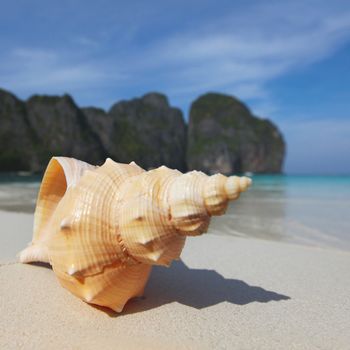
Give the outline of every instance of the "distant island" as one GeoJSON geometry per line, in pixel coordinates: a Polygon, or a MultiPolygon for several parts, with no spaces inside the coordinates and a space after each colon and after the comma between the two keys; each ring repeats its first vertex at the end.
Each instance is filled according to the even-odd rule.
{"type": "Polygon", "coordinates": [[[147,169],[164,165],[184,171],[197,169],[209,174],[219,172],[226,174],[250,172],[255,173],[281,173],[286,147],[282,134],[271,121],[255,117],[243,103],[234,97],[217,93],[207,93],[196,99],[191,105],[188,126],[185,122],[181,110],[170,106],[166,96],[159,93],[149,93],[139,98],[118,102],[112,106],[108,112],[96,107],[79,108],[69,95],[57,96],[35,95],[24,102],[8,91],[0,89],[0,171],[24,171],[40,172],[44,170],[49,160],[53,155],[70,156],[95,164],[102,164],[108,156],[119,162],[134,162],[147,169]]]}

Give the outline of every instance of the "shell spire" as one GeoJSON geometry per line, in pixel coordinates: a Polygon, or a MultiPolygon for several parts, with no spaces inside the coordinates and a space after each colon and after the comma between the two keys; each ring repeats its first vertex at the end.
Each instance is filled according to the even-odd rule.
{"type": "Polygon", "coordinates": [[[201,172],[193,171],[185,174],[163,166],[146,172],[133,162],[129,164],[117,163],[109,159],[99,168],[71,158],[54,157],[50,162],[44,175],[36,207],[33,239],[30,245],[19,254],[20,262],[43,261],[50,263],[62,286],[86,302],[108,307],[119,312],[131,297],[142,295],[153,264],[169,266],[174,259],[179,259],[187,236],[199,235],[207,231],[211,216],[224,214],[229,201],[237,199],[241,193],[247,189],[251,182],[250,178],[233,176],[229,177],[220,174],[208,176],[201,172]]]}
{"type": "Polygon", "coordinates": [[[231,176],[229,177],[219,174],[208,176],[200,172],[193,171],[177,178],[171,186],[169,200],[171,209],[172,219],[175,225],[183,235],[198,235],[203,233],[207,230],[211,216],[216,216],[224,214],[229,201],[239,199],[240,193],[247,190],[251,183],[251,179],[244,177],[231,176]]]}

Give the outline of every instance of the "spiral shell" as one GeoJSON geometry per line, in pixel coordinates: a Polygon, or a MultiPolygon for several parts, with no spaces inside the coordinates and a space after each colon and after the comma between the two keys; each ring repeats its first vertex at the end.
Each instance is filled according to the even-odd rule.
{"type": "Polygon", "coordinates": [[[86,302],[108,307],[119,313],[130,298],[142,295],[153,264],[169,266],[172,260],[179,258],[187,236],[196,236],[207,231],[211,215],[222,215],[225,211],[229,200],[237,199],[240,193],[248,188],[252,180],[245,177],[226,177],[220,174],[209,176],[195,170],[185,174],[162,166],[147,172],[134,163],[126,164],[117,163],[108,158],[100,168],[72,158],[53,157],[48,165],[41,185],[35,213],[33,240],[29,246],[20,253],[19,257],[21,262],[41,261],[50,263],[62,286],[86,302]]]}

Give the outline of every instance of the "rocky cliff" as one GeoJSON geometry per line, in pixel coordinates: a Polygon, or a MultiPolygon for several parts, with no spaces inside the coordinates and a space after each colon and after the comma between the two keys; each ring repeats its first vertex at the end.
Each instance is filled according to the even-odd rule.
{"type": "Polygon", "coordinates": [[[38,160],[38,169],[32,163],[32,169],[36,170],[41,170],[53,155],[61,155],[70,156],[96,164],[100,164],[104,161],[105,155],[105,151],[101,142],[95,131],[89,127],[88,122],[85,115],[76,105],[73,100],[69,95],[57,96],[43,96],[35,95],[26,102],[26,106],[27,118],[35,136],[36,155],[38,160]]]}
{"type": "Polygon", "coordinates": [[[121,162],[129,162],[132,160],[141,166],[147,169],[164,165],[184,171],[186,168],[185,160],[186,144],[186,126],[181,111],[176,108],[172,108],[169,104],[166,96],[158,93],[150,93],[140,98],[133,99],[129,101],[122,101],[113,105],[108,113],[100,109],[92,108],[84,108],[83,110],[92,129],[96,131],[109,155],[113,158],[121,162]]]}
{"type": "Polygon", "coordinates": [[[186,170],[185,160],[186,152],[186,126],[183,118],[182,113],[179,109],[170,107],[165,95],[154,93],[146,95],[139,99],[134,99],[130,101],[123,101],[116,104],[111,108],[109,112],[115,123],[115,137],[119,148],[117,152],[117,158],[124,162],[133,159],[138,164],[144,167],[157,167],[163,164],[182,171],[186,170]]]}
{"type": "Polygon", "coordinates": [[[225,174],[248,172],[259,173],[281,173],[285,151],[285,145],[282,135],[274,124],[268,120],[260,119],[254,116],[246,106],[234,97],[215,93],[208,93],[198,98],[191,106],[189,122],[187,160],[188,168],[200,170],[210,174],[218,172],[225,174]]]}
{"type": "Polygon", "coordinates": [[[101,164],[107,156],[121,162],[135,161],[141,166],[148,168],[158,167],[162,164],[185,171],[186,133],[186,126],[181,111],[170,106],[165,95],[155,93],[151,93],[139,98],[128,101],[123,101],[115,104],[108,113],[101,109],[92,107],[80,109],[69,95],[57,96],[48,96],[36,95],[23,102],[10,93],[4,90],[0,90],[0,171],[28,170],[35,171],[43,171],[52,155],[72,156],[96,164],[101,164]]]}
{"type": "Polygon", "coordinates": [[[16,98],[14,95],[4,90],[0,90],[0,171],[15,170],[29,170],[32,164],[36,163],[35,156],[36,151],[34,144],[35,135],[31,127],[27,116],[25,103],[16,98]]]}
{"type": "Polygon", "coordinates": [[[240,102],[233,97],[217,94],[207,94],[197,99],[192,105],[188,130],[180,110],[170,106],[165,95],[157,93],[150,93],[138,98],[114,104],[108,112],[101,109],[92,107],[79,109],[69,95],[57,96],[42,96],[36,95],[24,102],[4,90],[0,90],[0,171],[23,170],[42,171],[52,155],[72,156],[96,164],[102,163],[107,156],[119,162],[129,162],[133,160],[146,169],[164,165],[184,171],[188,169],[197,169],[208,173],[221,172],[227,174],[246,171],[259,172],[281,172],[285,146],[281,135],[278,130],[270,121],[258,119],[240,102]]]}

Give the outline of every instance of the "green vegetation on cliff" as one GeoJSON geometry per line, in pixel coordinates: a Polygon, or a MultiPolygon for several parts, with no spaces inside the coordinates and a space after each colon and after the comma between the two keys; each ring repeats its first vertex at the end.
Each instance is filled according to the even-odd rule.
{"type": "Polygon", "coordinates": [[[214,173],[219,172],[227,174],[247,172],[266,173],[281,173],[285,150],[284,141],[276,126],[268,120],[260,119],[252,115],[248,108],[236,98],[226,95],[214,93],[209,93],[199,97],[192,105],[190,112],[187,157],[187,162],[189,169],[201,170],[207,173],[214,173]]]}
{"type": "Polygon", "coordinates": [[[112,106],[108,112],[101,109],[92,107],[79,109],[70,95],[56,96],[36,95],[24,102],[5,90],[0,90],[0,171],[15,171],[20,170],[43,171],[52,155],[70,156],[96,164],[101,164],[107,156],[121,162],[134,161],[146,169],[165,165],[182,171],[196,169],[209,173],[221,172],[226,174],[245,171],[260,172],[281,172],[285,148],[284,141],[276,126],[269,121],[254,117],[247,107],[234,97],[210,92],[200,97],[192,104],[188,127],[184,121],[182,113],[179,109],[170,106],[166,96],[158,93],[152,93],[127,101],[121,101],[112,106]]]}

